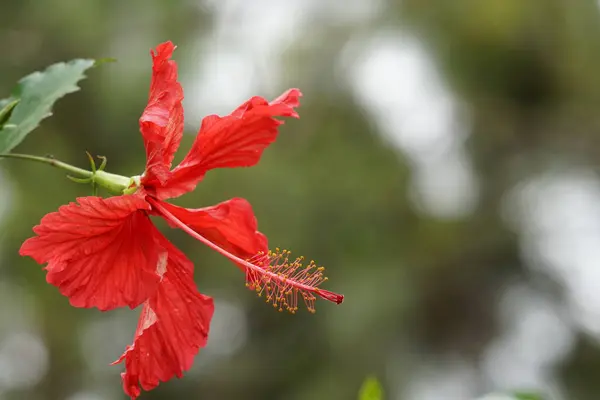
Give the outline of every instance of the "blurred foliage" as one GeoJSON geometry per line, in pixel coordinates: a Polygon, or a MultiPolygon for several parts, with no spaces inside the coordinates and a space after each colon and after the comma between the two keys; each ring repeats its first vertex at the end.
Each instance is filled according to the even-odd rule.
{"type": "Polygon", "coordinates": [[[375,377],[368,377],[363,383],[359,393],[358,400],[383,400],[383,391],[379,382],[375,377]]]}
{"type": "Polygon", "coordinates": [[[514,394],[515,399],[518,400],[543,400],[543,398],[541,395],[534,393],[518,392],[514,394]]]}
{"type": "MultiPolygon", "coordinates": [[[[247,341],[233,353],[202,350],[192,371],[143,395],[142,399],[354,399],[365,374],[373,371],[385,378],[388,398],[402,398],[423,364],[441,365],[441,360],[457,356],[480,371],[483,351],[504,331],[496,307],[508,286],[522,284],[559,301],[565,296],[559,285],[528,266],[519,246],[519,237],[501,214],[506,194],[523,180],[557,166],[578,165],[597,171],[600,155],[600,12],[594,0],[454,0],[382,0],[380,13],[372,20],[331,19],[315,17],[283,53],[284,67],[277,90],[299,86],[304,93],[300,120],[287,122],[256,168],[212,171],[194,192],[176,203],[199,208],[236,196],[247,197],[272,245],[289,248],[328,267],[329,288],[347,295],[342,307],[318,303],[316,315],[275,313],[243,288],[243,276],[225,260],[181,233],[163,225],[166,235],[195,262],[198,288],[219,302],[238,306],[247,320],[247,341]],[[479,183],[480,200],[469,216],[446,221],[421,212],[411,197],[412,164],[404,154],[391,146],[339,76],[338,60],[354,38],[395,30],[417,37],[431,56],[448,87],[468,107],[471,129],[465,144],[479,183]]],[[[197,79],[203,53],[196,44],[210,39],[216,22],[214,7],[191,1],[46,0],[4,2],[0,16],[0,93],[8,93],[19,77],[59,61],[82,57],[116,57],[119,61],[94,71],[94,77],[81,83],[83,90],[57,102],[53,116],[17,149],[20,153],[48,154],[75,165],[86,166],[85,150],[109,157],[108,171],[126,175],[140,174],[145,157],[136,122],[146,102],[150,73],[149,49],[168,38],[180,46],[175,55],[183,75],[197,79]]],[[[48,370],[36,384],[6,390],[0,378],[0,398],[8,400],[122,399],[118,367],[108,366],[132,339],[138,312],[132,310],[112,313],[75,309],[45,279],[37,264],[18,255],[18,249],[42,216],[75,198],[89,194],[86,187],[72,184],[60,172],[35,164],[3,161],[0,193],[11,187],[10,211],[5,214],[0,235],[0,284],[23,292],[26,303],[0,292],[0,347],[9,334],[26,329],[40,334],[48,352],[48,370]],[[9,310],[25,306],[31,321],[22,326],[9,310]],[[80,393],[97,393],[97,397],[70,397],[80,393]]],[[[566,399],[595,400],[600,392],[600,349],[596,338],[577,330],[575,348],[556,365],[555,383],[560,386],[566,399]]],[[[477,386],[478,394],[511,391],[483,377],[477,386]]],[[[194,127],[184,139],[178,160],[193,140],[194,127]]],[[[278,94],[271,86],[258,88],[255,94],[273,96],[278,94]]],[[[211,341],[216,343],[227,333],[214,327],[211,341]]]]}

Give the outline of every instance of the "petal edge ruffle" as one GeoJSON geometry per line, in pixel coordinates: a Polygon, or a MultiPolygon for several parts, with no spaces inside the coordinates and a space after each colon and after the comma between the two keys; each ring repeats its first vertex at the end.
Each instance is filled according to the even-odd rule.
{"type": "Polygon", "coordinates": [[[157,198],[162,199],[177,197],[194,189],[208,171],[215,168],[248,167],[257,164],[263,152],[269,145],[275,141],[278,133],[278,127],[284,122],[275,117],[299,117],[294,108],[299,107],[299,99],[302,95],[298,89],[290,89],[271,102],[257,96],[252,98],[240,106],[229,115],[224,117],[210,115],[204,118],[199,132],[189,152],[180,164],[172,170],[168,179],[163,182],[146,180],[148,187],[157,198]]]}
{"type": "Polygon", "coordinates": [[[140,394],[140,387],[148,392],[161,382],[165,382],[175,377],[181,377],[184,371],[189,370],[199,349],[206,345],[210,324],[214,310],[213,299],[197,291],[193,279],[191,262],[177,249],[168,242],[165,246],[169,253],[166,271],[155,295],[144,304],[133,343],[114,364],[125,362],[126,371],[121,374],[125,393],[135,400],[140,394]]]}
{"type": "Polygon", "coordinates": [[[95,307],[104,311],[124,306],[135,308],[153,294],[157,287],[160,277],[157,273],[165,259],[166,253],[156,242],[158,232],[147,215],[150,205],[138,196],[118,196],[113,198],[86,197],[78,198],[76,203],[61,206],[57,212],[47,214],[33,230],[38,235],[25,241],[20,250],[21,255],[30,256],[41,264],[46,263],[47,281],[57,287],[63,295],[67,296],[73,306],[86,308],[95,307]]]}
{"type": "Polygon", "coordinates": [[[176,47],[170,41],[158,45],[155,51],[151,52],[153,63],[152,75],[148,103],[139,121],[147,158],[144,180],[164,182],[169,178],[172,161],[182,138],[184,123],[184,114],[182,105],[183,95],[183,90],[178,80],[177,65],[175,61],[170,59],[176,47]]]}

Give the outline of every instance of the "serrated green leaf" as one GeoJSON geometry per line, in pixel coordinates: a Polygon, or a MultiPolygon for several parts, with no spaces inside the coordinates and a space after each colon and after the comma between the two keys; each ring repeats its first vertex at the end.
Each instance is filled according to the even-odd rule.
{"type": "Polygon", "coordinates": [[[31,131],[35,129],[44,118],[50,116],[53,104],[65,95],[79,90],[77,83],[85,77],[84,72],[94,65],[95,61],[90,59],[78,59],[65,63],[59,63],[52,65],[42,72],[35,72],[21,79],[12,94],[10,98],[3,100],[0,104],[8,104],[16,100],[19,101],[6,122],[0,129],[0,153],[5,153],[10,151],[20,143],[31,131]]]}
{"type": "Polygon", "coordinates": [[[383,400],[383,390],[379,381],[374,377],[368,377],[363,383],[359,392],[358,400],[383,400]]]}

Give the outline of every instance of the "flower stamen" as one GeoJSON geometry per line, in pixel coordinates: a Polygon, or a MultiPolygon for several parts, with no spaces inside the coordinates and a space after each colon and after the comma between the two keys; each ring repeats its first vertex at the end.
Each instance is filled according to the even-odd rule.
{"type": "Polygon", "coordinates": [[[317,287],[328,279],[324,275],[324,267],[318,267],[312,259],[305,267],[304,264],[304,257],[290,258],[291,252],[277,248],[274,252],[269,250],[267,254],[262,252],[247,261],[260,267],[264,270],[246,269],[246,286],[251,290],[256,291],[260,298],[264,293],[266,302],[271,304],[280,311],[286,310],[294,315],[298,308],[298,296],[301,296],[309,312],[314,313],[315,307],[316,295],[333,302],[340,304],[343,300],[343,295],[321,290],[317,287]]]}
{"type": "Polygon", "coordinates": [[[307,266],[303,266],[303,257],[290,261],[290,252],[286,250],[281,251],[277,248],[275,252],[270,251],[266,254],[260,253],[248,260],[238,257],[219,246],[192,229],[176,217],[151,196],[145,199],[161,214],[167,219],[194,238],[238,264],[246,267],[246,283],[247,287],[257,292],[259,296],[265,295],[266,301],[281,311],[286,310],[294,314],[298,309],[298,295],[301,295],[309,311],[314,313],[316,296],[338,304],[343,303],[344,295],[320,289],[319,285],[328,279],[323,275],[324,267],[317,267],[313,260],[307,266]]]}

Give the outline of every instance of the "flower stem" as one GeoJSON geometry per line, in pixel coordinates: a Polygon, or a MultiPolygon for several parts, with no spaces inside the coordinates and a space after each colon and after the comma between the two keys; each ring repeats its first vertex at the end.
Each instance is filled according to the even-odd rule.
{"type": "Polygon", "coordinates": [[[33,156],[35,155],[19,154],[10,153],[8,154],[0,154],[0,158],[5,158],[25,160],[37,162],[46,164],[67,171],[72,174],[84,178],[92,178],[94,174],[92,171],[85,170],[60,161],[53,158],[47,157],[33,156]]]}

